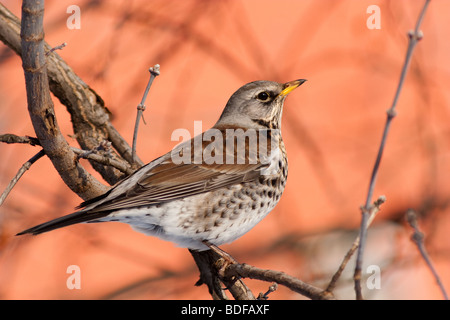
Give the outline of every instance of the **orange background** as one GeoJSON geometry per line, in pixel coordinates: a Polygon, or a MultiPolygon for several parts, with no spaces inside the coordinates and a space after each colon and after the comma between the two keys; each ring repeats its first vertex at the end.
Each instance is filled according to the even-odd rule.
{"type": "MultiPolygon", "coordinates": [[[[304,77],[309,81],[290,95],[285,104],[282,132],[289,158],[289,177],[285,193],[275,210],[245,236],[223,248],[238,260],[263,268],[280,270],[320,287],[325,287],[356,236],[360,220],[359,206],[364,203],[371,173],[386,117],[396,89],[407,46],[406,32],[414,27],[424,1],[339,0],[145,1],[54,1],[47,1],[44,22],[47,42],[54,47],[66,41],[67,46],[58,52],[74,71],[104,99],[117,129],[131,143],[136,111],[148,79],[148,67],[161,64],[161,75],[153,82],[144,115],[147,125],[140,125],[138,153],[146,163],[170,150],[177,143],[169,139],[174,129],[185,128],[193,133],[194,121],[202,121],[205,130],[214,124],[231,94],[242,85],[253,80],[288,81],[304,77]],[[81,30],[68,30],[66,8],[73,3],[81,7],[81,30]],[[381,30],[367,29],[367,7],[374,4],[381,8],[381,30]]],[[[425,38],[417,45],[397,108],[398,115],[393,121],[381,165],[374,196],[385,195],[387,200],[369,231],[363,269],[363,295],[369,299],[441,299],[442,295],[418,251],[410,239],[413,230],[403,222],[407,208],[415,208],[421,216],[420,224],[430,256],[445,286],[450,290],[450,192],[450,62],[449,0],[432,0],[422,26],[425,38]],[[365,284],[370,264],[381,268],[381,289],[369,289],[365,284]]],[[[17,232],[41,222],[72,212],[81,200],[65,186],[48,159],[42,158],[24,175],[0,209],[0,299],[211,299],[205,287],[194,287],[199,273],[190,254],[168,242],[137,233],[125,224],[115,223],[77,225],[38,236],[14,237],[17,232]],[[69,290],[66,285],[69,265],[78,265],[81,271],[81,290],[69,290]]],[[[0,133],[35,136],[27,112],[24,79],[20,58],[0,43],[0,133]]],[[[39,151],[35,146],[0,144],[0,191],[4,190],[21,165],[39,151]]],[[[353,259],[334,291],[339,299],[353,299],[353,259]]],[[[58,100],[54,99],[59,126],[70,144],[75,146],[69,116],[58,100]]],[[[303,299],[300,295],[280,286],[270,299],[303,299]]],[[[247,281],[254,293],[265,292],[270,284],[258,281],[247,281]]],[[[20,1],[2,1],[15,14],[20,17],[20,1]]]]}

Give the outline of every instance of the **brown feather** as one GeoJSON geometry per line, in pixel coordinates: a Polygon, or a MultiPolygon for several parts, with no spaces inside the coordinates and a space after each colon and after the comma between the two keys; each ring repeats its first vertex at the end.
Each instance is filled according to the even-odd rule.
{"type": "MultiPolygon", "coordinates": [[[[234,151],[236,144],[230,149],[226,144],[226,139],[224,139],[222,149],[217,151],[222,158],[222,162],[226,162],[228,156],[232,159],[232,163],[216,163],[208,164],[203,161],[202,163],[175,164],[170,157],[166,160],[157,165],[152,167],[151,163],[120,182],[112,189],[103,195],[82,203],[79,208],[95,205],[96,201],[101,203],[88,210],[84,209],[79,211],[50,221],[20,232],[18,235],[29,233],[37,234],[53,230],[62,227],[82,222],[88,222],[108,216],[113,211],[130,208],[154,205],[211,191],[241,183],[249,182],[259,178],[262,170],[268,166],[260,162],[258,156],[258,150],[250,149],[250,141],[245,140],[245,152],[239,157],[234,151]],[[108,196],[122,186],[124,181],[131,179],[140,170],[148,170],[136,183],[131,189],[127,189],[108,201],[108,196]],[[249,163],[251,159],[257,159],[256,163],[249,163]],[[237,164],[240,159],[244,164],[237,164]]],[[[201,149],[202,155],[206,147],[212,142],[203,140],[201,149]]],[[[191,144],[191,148],[194,148],[194,138],[185,144],[191,144]]],[[[221,132],[225,138],[225,129],[220,128],[221,132]]],[[[191,162],[194,162],[194,153],[192,153],[191,162]]],[[[169,155],[170,153],[155,160],[156,161],[169,155]]],[[[268,150],[270,153],[270,133],[268,150]]]]}

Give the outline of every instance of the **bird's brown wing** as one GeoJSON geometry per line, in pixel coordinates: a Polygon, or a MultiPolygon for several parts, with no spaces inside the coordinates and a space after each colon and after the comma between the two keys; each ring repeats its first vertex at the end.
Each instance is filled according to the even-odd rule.
{"type": "Polygon", "coordinates": [[[88,212],[112,211],[130,208],[160,204],[166,202],[195,195],[240,183],[251,181],[258,178],[261,174],[262,164],[244,164],[240,165],[230,164],[182,164],[178,165],[169,160],[148,171],[145,175],[140,178],[134,186],[121,194],[94,207],[88,212]]]}
{"type": "MultiPolygon", "coordinates": [[[[245,152],[236,152],[237,147],[233,144],[229,145],[223,140],[215,145],[214,152],[203,152],[211,147],[212,143],[203,138],[199,150],[202,154],[201,161],[197,164],[195,153],[189,150],[195,150],[195,137],[178,148],[175,152],[187,152],[191,155],[189,163],[176,164],[173,159],[173,152],[162,157],[160,162],[155,166],[150,165],[141,169],[145,172],[132,184],[126,187],[122,192],[118,192],[123,185],[122,183],[116,186],[111,195],[95,206],[95,201],[87,201],[93,205],[86,208],[90,212],[111,211],[144,206],[154,205],[211,191],[256,179],[261,175],[261,171],[266,168],[269,164],[259,162],[259,149],[255,149],[248,140],[242,147],[245,152]]],[[[221,136],[225,136],[224,130],[214,129],[219,132],[221,136]]],[[[245,131],[241,130],[236,134],[246,135],[245,131]]],[[[133,179],[132,175],[125,180],[133,179]]]]}
{"type": "Polygon", "coordinates": [[[112,189],[103,195],[85,202],[80,205],[81,210],[65,216],[49,221],[18,233],[18,235],[30,233],[35,235],[77,223],[92,221],[105,217],[117,210],[154,205],[203,193],[216,190],[220,188],[257,179],[261,176],[261,171],[269,165],[260,163],[250,164],[247,160],[252,152],[247,152],[244,156],[243,164],[240,163],[235,155],[233,163],[216,164],[218,163],[207,164],[203,162],[199,164],[192,163],[184,164],[175,164],[168,155],[159,158],[123,180],[112,189]]]}

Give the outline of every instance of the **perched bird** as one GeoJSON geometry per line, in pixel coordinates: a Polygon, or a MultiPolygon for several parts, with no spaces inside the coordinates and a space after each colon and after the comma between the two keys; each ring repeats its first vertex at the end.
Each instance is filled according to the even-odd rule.
{"type": "Polygon", "coordinates": [[[207,250],[210,245],[218,246],[235,240],[245,234],[264,218],[277,204],[285,188],[288,170],[287,157],[280,130],[283,106],[286,96],[307,80],[300,79],[282,84],[270,81],[254,81],[243,86],[232,95],[217,122],[212,128],[193,138],[178,145],[171,151],[149,163],[118,183],[105,194],[81,203],[76,212],[41,224],[18,233],[18,235],[29,234],[35,235],[78,223],[116,221],[130,224],[135,230],[173,242],[179,246],[201,251],[207,250]]]}

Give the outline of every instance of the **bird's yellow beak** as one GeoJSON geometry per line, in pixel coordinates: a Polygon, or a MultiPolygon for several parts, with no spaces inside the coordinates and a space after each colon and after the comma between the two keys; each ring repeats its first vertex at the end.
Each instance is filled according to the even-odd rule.
{"type": "Polygon", "coordinates": [[[297,80],[291,81],[284,84],[284,89],[280,92],[279,96],[285,97],[286,96],[292,91],[298,87],[302,84],[308,80],[304,79],[299,79],[297,80]]]}

